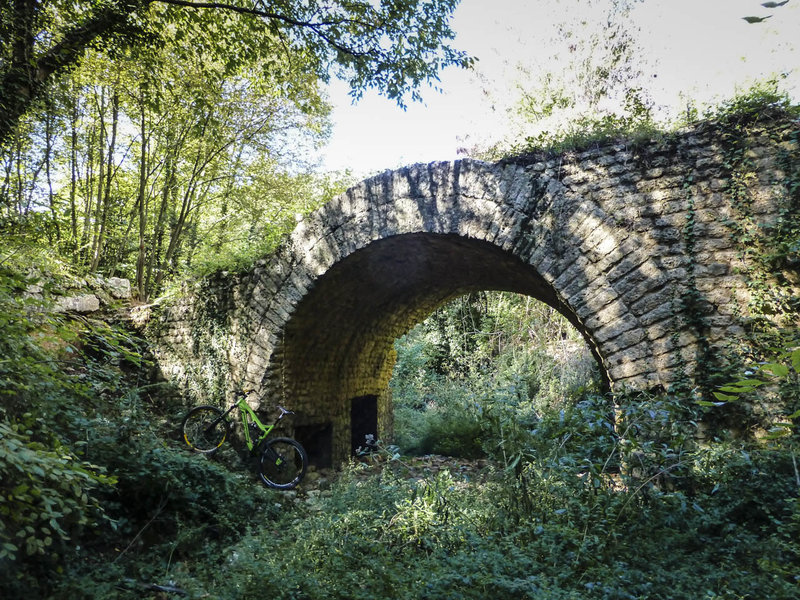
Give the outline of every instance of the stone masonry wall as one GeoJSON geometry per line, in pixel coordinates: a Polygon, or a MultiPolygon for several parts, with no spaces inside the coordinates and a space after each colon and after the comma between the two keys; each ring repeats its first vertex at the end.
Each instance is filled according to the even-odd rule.
{"type": "MultiPolygon", "coordinates": [[[[641,145],[614,143],[556,156],[515,157],[493,164],[473,160],[419,165],[384,173],[360,183],[303,221],[276,254],[262,258],[246,273],[218,273],[149,309],[149,330],[158,347],[161,369],[202,400],[220,402],[236,388],[254,388],[265,411],[280,402],[297,410],[297,427],[331,426],[333,459],[342,460],[350,454],[350,403],[355,397],[376,396],[378,437],[391,436],[391,400],[387,390],[394,360],[393,341],[443,303],[466,292],[491,289],[525,293],[556,307],[583,333],[613,389],[696,387],[708,369],[725,366],[730,348],[746,333],[754,292],[749,280],[755,268],[742,232],[759,235],[798,215],[786,187],[785,161],[798,161],[797,122],[787,118],[766,128],[754,126],[745,139],[736,140],[739,162],[748,161],[746,178],[731,164],[731,136],[713,122],[641,145]]],[[[797,295],[797,279],[780,277],[789,294],[797,295]]]]}

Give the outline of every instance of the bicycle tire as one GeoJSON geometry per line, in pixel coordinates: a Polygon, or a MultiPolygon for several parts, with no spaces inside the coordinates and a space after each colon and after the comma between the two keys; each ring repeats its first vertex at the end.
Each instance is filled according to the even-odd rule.
{"type": "Polygon", "coordinates": [[[228,425],[226,420],[220,418],[223,414],[222,410],[213,406],[199,406],[194,408],[184,417],[181,427],[185,443],[195,452],[207,454],[215,452],[224,442],[227,436],[228,425]]]}
{"type": "Polygon", "coordinates": [[[297,486],[303,478],[307,469],[308,463],[307,453],[296,440],[289,438],[273,438],[266,442],[260,461],[259,472],[262,480],[267,486],[278,489],[291,489],[297,486]]]}

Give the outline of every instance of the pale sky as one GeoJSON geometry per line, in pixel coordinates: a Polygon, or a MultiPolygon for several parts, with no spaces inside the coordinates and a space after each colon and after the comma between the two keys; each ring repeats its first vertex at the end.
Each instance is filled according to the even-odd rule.
{"type": "MultiPolygon", "coordinates": [[[[453,45],[479,58],[475,73],[453,68],[442,73],[440,85],[444,91],[424,90],[425,104],[411,103],[405,113],[390,101],[373,93],[352,105],[345,84],[335,81],[329,91],[334,105],[334,133],[323,164],[326,170],[350,169],[360,176],[413,163],[457,159],[459,147],[489,144],[507,138],[520,127],[510,110],[519,98],[520,67],[528,73],[528,85],[547,70],[562,72],[559,57],[569,53],[557,35],[558,23],[566,23],[577,33],[590,30],[604,15],[608,0],[462,0],[452,24],[457,36],[453,45]]],[[[661,115],[671,115],[685,107],[688,97],[701,106],[726,98],[773,73],[786,73],[781,86],[797,100],[800,96],[800,58],[796,48],[800,39],[800,0],[791,0],[781,8],[767,9],[757,0],[642,0],[635,3],[631,16],[644,73],[640,84],[647,89],[661,115]],[[774,15],[762,23],[748,24],[741,17],[774,15]]]]}

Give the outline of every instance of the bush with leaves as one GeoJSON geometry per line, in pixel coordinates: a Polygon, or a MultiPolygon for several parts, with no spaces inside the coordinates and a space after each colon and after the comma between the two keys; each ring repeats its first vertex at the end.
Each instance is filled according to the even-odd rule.
{"type": "Polygon", "coordinates": [[[45,596],[64,585],[62,597],[102,597],[101,585],[82,587],[63,581],[64,574],[81,581],[90,572],[114,589],[108,578],[145,577],[165,567],[161,559],[177,560],[205,545],[213,553],[214,543],[229,543],[273,514],[272,494],[253,481],[177,446],[176,424],[185,408],[164,385],[151,384],[144,342],[122,327],[97,320],[51,313],[45,301],[26,298],[26,291],[34,282],[15,268],[0,269],[0,318],[4,335],[0,337],[0,492],[0,596],[45,596]],[[97,574],[91,565],[109,552],[119,568],[110,569],[101,558],[97,574]]]}
{"type": "Polygon", "coordinates": [[[0,495],[3,499],[0,526],[0,590],[26,589],[35,581],[39,572],[57,564],[69,542],[82,532],[108,522],[98,502],[98,491],[114,484],[116,479],[105,474],[103,468],[84,460],[66,433],[70,413],[79,412],[88,387],[80,378],[68,375],[65,370],[76,366],[65,349],[71,348],[76,336],[69,323],[59,316],[49,314],[42,302],[26,297],[26,290],[34,281],[15,270],[4,266],[0,268],[0,321],[4,330],[0,340],[0,394],[3,400],[0,410],[0,495]]]}
{"type": "Polygon", "coordinates": [[[763,390],[770,390],[781,401],[775,402],[781,414],[770,425],[762,437],[769,439],[792,436],[797,434],[797,419],[800,419],[800,347],[793,347],[779,351],[772,361],[754,365],[744,370],[741,377],[727,383],[714,392],[715,401],[698,400],[698,404],[712,410],[716,407],[730,407],[742,398],[752,397],[757,390],[761,392],[762,397],[769,397],[763,390]]]}
{"type": "Polygon", "coordinates": [[[0,495],[4,500],[0,510],[0,566],[7,561],[14,562],[19,556],[44,557],[54,561],[63,550],[63,545],[86,526],[93,525],[104,515],[93,491],[100,487],[114,485],[115,478],[103,474],[100,467],[81,460],[68,449],[55,441],[49,446],[31,439],[32,431],[20,423],[11,425],[7,422],[0,422],[0,495]]]}
{"type": "MultiPolygon", "coordinates": [[[[627,598],[672,599],[764,597],[789,600],[796,597],[800,581],[796,568],[800,554],[798,483],[786,448],[713,447],[664,453],[665,466],[680,463],[684,478],[676,486],[659,479],[628,478],[612,456],[628,452],[609,431],[608,405],[599,401],[575,407],[573,414],[546,415],[528,438],[538,451],[528,453],[517,468],[500,469],[475,484],[444,471],[403,481],[389,463],[381,475],[367,477],[363,465],[353,465],[329,491],[310,496],[268,528],[255,530],[220,552],[219,560],[182,571],[181,585],[193,595],[227,599],[256,594],[280,598],[510,598],[606,600],[627,598]]],[[[643,398],[643,410],[630,409],[629,421],[645,425],[652,419],[667,444],[667,413],[681,420],[685,415],[669,399],[643,398]]]]}

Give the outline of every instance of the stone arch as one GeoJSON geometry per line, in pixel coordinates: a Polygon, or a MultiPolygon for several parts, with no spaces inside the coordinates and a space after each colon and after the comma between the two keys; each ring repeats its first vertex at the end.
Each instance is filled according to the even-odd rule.
{"type": "MultiPolygon", "coordinates": [[[[737,208],[724,193],[727,178],[717,130],[709,125],[636,149],[610,144],[579,153],[509,159],[495,164],[472,160],[414,166],[386,172],[362,182],[302,221],[277,252],[256,262],[252,269],[238,274],[218,273],[164,308],[158,320],[159,360],[163,370],[204,397],[210,389],[255,388],[263,406],[282,398],[298,411],[298,425],[317,432],[331,426],[332,457],[340,461],[350,452],[350,400],[377,398],[378,430],[391,431],[391,406],[386,391],[393,361],[392,341],[446,300],[469,291],[494,288],[527,294],[554,306],[583,333],[613,389],[669,388],[679,382],[692,384],[699,363],[707,368],[723,355],[729,342],[744,332],[739,318],[747,308],[748,288],[740,269],[747,267],[726,220],[736,217],[737,208]]],[[[747,180],[753,199],[746,218],[770,224],[789,214],[777,156],[787,148],[768,136],[756,136],[747,143],[760,162],[758,176],[747,180]]]]}
{"type": "MultiPolygon", "coordinates": [[[[384,174],[360,184],[301,224],[273,268],[285,274],[280,286],[261,295],[258,281],[253,296],[259,306],[268,303],[252,336],[246,362],[247,386],[261,390],[263,399],[290,395],[310,423],[323,420],[328,413],[347,414],[349,399],[368,395],[385,396],[394,359],[393,341],[443,303],[470,291],[501,290],[527,294],[552,306],[567,317],[585,337],[611,383],[642,387],[662,384],[661,373],[652,369],[661,328],[653,334],[631,307],[648,301],[661,307],[664,298],[652,299],[663,287],[667,277],[643,249],[647,245],[622,228],[594,201],[574,196],[561,181],[544,173],[532,178],[531,167],[462,161],[415,166],[384,174]]],[[[378,418],[384,430],[390,425],[390,403],[382,400],[378,418]]],[[[334,455],[341,455],[346,441],[345,426],[334,440],[334,455]]],[[[647,323],[659,325],[658,314],[649,315],[647,323]]]]}
{"type": "MultiPolygon", "coordinates": [[[[375,241],[351,254],[327,271],[297,305],[283,329],[271,362],[258,385],[270,397],[280,396],[287,387],[297,396],[315,400],[302,403],[314,407],[314,415],[307,411],[305,416],[313,420],[323,419],[333,405],[336,411],[346,413],[348,400],[373,395],[381,399],[386,394],[394,363],[394,341],[444,303],[467,292],[483,290],[504,290],[530,295],[573,317],[572,321],[580,325],[560,302],[552,287],[537,275],[535,271],[510,254],[485,241],[467,239],[451,234],[407,233],[375,241]]],[[[378,413],[379,429],[385,431],[391,419],[389,402],[381,401],[378,413]]]]}

